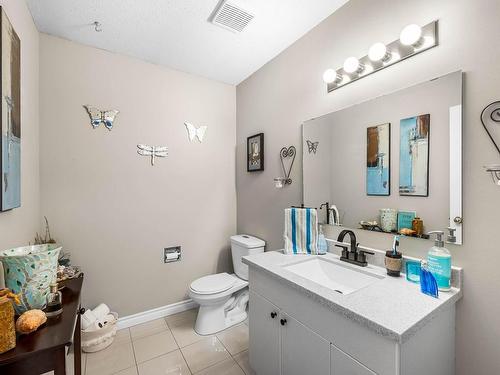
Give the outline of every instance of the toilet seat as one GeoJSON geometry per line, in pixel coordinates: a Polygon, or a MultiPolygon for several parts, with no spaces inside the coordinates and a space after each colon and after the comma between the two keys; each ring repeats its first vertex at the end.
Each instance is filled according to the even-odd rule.
{"type": "Polygon", "coordinates": [[[235,284],[238,279],[234,276],[227,273],[220,273],[202,277],[192,282],[190,286],[191,291],[201,295],[207,295],[220,293],[225,291],[231,288],[235,284]]]}

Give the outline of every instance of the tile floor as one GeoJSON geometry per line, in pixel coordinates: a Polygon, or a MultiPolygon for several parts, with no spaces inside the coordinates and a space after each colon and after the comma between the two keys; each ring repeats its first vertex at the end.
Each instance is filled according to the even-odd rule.
{"type": "MultiPolygon", "coordinates": [[[[248,363],[248,327],[246,322],[232,327],[213,336],[200,336],[193,330],[197,310],[189,310],[184,312],[118,331],[116,338],[112,345],[105,350],[95,353],[87,353],[82,356],[82,375],[187,375],[191,374],[210,375],[255,375],[248,363]]],[[[67,375],[74,374],[71,367],[67,375]]],[[[68,362],[72,364],[73,358],[68,358],[68,362]]]]}

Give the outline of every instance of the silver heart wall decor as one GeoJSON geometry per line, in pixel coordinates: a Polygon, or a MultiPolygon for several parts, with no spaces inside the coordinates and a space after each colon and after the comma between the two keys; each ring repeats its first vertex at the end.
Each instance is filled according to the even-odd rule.
{"type": "Polygon", "coordinates": [[[295,158],[296,154],[296,147],[292,146],[287,147],[283,147],[280,152],[280,158],[283,170],[284,176],[284,183],[286,184],[290,184],[292,183],[292,179],[290,177],[291,172],[295,158]],[[285,159],[289,160],[288,164],[289,164],[288,168],[286,168],[285,163],[285,159]]]}
{"type": "Polygon", "coordinates": [[[487,134],[494,145],[500,155],[500,101],[497,101],[490,104],[484,108],[481,114],[481,121],[484,128],[487,134]]]}

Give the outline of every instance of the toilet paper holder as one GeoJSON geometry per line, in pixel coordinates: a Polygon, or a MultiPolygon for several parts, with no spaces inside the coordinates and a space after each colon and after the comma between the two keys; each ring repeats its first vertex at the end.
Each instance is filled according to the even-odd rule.
{"type": "Polygon", "coordinates": [[[181,260],[181,246],[174,246],[176,247],[172,247],[164,248],[164,263],[176,262],[181,260]]]}

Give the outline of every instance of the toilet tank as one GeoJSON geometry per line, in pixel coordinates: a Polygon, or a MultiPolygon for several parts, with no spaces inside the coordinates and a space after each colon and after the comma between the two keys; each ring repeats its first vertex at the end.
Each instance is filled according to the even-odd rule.
{"type": "Polygon", "coordinates": [[[234,271],[236,275],[240,278],[244,280],[248,280],[248,266],[242,263],[242,256],[250,255],[264,252],[265,245],[265,241],[255,237],[245,234],[240,235],[235,235],[231,237],[231,250],[233,262],[234,271]]]}

